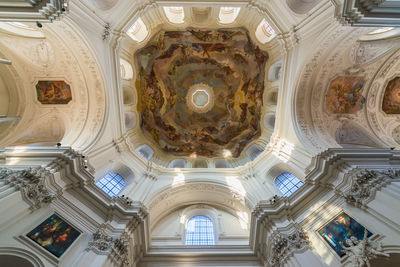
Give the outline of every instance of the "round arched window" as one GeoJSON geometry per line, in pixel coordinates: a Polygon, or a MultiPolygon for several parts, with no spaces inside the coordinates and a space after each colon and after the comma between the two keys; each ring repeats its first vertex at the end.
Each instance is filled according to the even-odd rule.
{"type": "Polygon", "coordinates": [[[112,197],[118,195],[118,193],[122,190],[125,185],[125,180],[118,173],[110,172],[96,183],[97,186],[110,196],[112,197]]]}
{"type": "Polygon", "coordinates": [[[294,193],[297,189],[301,187],[304,183],[291,173],[287,172],[285,172],[276,177],[275,182],[277,188],[281,191],[284,196],[289,196],[294,193]]]}
{"type": "Polygon", "coordinates": [[[198,215],[193,217],[188,220],[186,227],[186,238],[185,245],[215,245],[214,228],[213,221],[209,217],[205,216],[198,215]]]}

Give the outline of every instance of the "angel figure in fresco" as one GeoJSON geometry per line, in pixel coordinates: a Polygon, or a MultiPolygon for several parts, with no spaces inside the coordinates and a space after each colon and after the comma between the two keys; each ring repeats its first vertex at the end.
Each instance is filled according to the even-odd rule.
{"type": "Polygon", "coordinates": [[[370,260],[375,258],[378,256],[382,256],[389,257],[390,255],[386,253],[381,252],[381,243],[375,242],[369,242],[367,237],[368,231],[365,227],[363,240],[359,240],[353,236],[346,240],[348,247],[344,246],[342,242],[339,242],[344,251],[350,258],[352,262],[354,267],[361,267],[365,266],[370,267],[370,260]]]}

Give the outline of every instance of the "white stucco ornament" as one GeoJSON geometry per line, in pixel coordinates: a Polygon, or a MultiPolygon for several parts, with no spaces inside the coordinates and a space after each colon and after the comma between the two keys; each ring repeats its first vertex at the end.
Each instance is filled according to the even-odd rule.
{"type": "Polygon", "coordinates": [[[205,84],[201,83],[197,84],[195,84],[190,87],[186,96],[186,104],[188,105],[189,109],[195,112],[200,113],[205,113],[209,111],[213,108],[215,99],[213,89],[209,86],[205,84]]]}

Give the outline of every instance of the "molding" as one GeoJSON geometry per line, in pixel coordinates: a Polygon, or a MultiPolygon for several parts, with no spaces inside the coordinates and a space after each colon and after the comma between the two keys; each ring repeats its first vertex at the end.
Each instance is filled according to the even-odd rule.
{"type": "Polygon", "coordinates": [[[353,26],[364,26],[368,27],[379,26],[387,26],[400,27],[400,19],[399,15],[400,9],[400,1],[374,0],[366,0],[362,1],[352,0],[344,0],[343,6],[343,10],[341,15],[344,20],[353,26]]]}
{"type": "Polygon", "coordinates": [[[54,20],[58,19],[68,12],[69,7],[68,4],[68,0],[32,0],[30,1],[2,1],[0,5],[0,21],[31,21],[35,22],[38,21],[47,21],[51,22],[54,20]]]}
{"type": "Polygon", "coordinates": [[[352,178],[352,186],[348,191],[343,193],[343,196],[348,203],[361,208],[365,208],[368,202],[372,201],[375,197],[377,191],[394,181],[400,181],[400,170],[393,170],[391,169],[383,171],[379,171],[369,170],[365,169],[356,174],[352,178]]]}
{"type": "Polygon", "coordinates": [[[38,209],[42,207],[43,205],[51,203],[55,199],[57,194],[50,191],[46,185],[45,180],[50,175],[49,171],[39,167],[40,168],[30,168],[22,170],[14,170],[7,168],[0,168],[0,178],[5,184],[15,188],[15,189],[20,191],[23,199],[27,202],[31,210],[38,209]]]}

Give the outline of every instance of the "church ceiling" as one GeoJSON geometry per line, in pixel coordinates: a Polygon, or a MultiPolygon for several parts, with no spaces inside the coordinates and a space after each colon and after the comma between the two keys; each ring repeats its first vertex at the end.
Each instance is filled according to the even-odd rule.
{"type": "Polygon", "coordinates": [[[260,136],[260,120],[264,87],[264,79],[265,65],[269,55],[253,44],[246,30],[242,29],[197,30],[189,28],[185,31],[162,31],[155,35],[146,46],[138,51],[135,55],[138,73],[136,82],[136,86],[139,97],[138,110],[141,116],[141,128],[145,135],[155,141],[164,151],[181,156],[189,156],[194,153],[199,156],[214,157],[221,156],[224,150],[230,150],[233,157],[238,157],[248,143],[260,136]]]}

